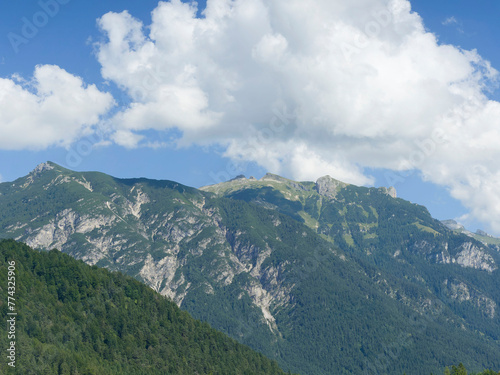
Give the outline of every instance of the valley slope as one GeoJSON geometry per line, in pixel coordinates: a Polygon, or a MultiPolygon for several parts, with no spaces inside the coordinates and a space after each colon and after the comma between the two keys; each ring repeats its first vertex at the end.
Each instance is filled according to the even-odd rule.
{"type": "Polygon", "coordinates": [[[15,319],[15,324],[9,324],[9,338],[4,328],[0,329],[0,345],[4,351],[0,365],[0,374],[41,375],[68,375],[73,374],[100,375],[125,374],[129,375],[198,374],[255,374],[284,375],[276,363],[240,344],[203,323],[196,321],[170,301],[128,276],[89,266],[55,250],[48,252],[35,251],[24,245],[8,240],[0,242],[0,275],[7,275],[9,270],[15,281],[15,290],[0,287],[0,311],[3,318],[15,319]],[[7,295],[12,296],[11,304],[7,304],[7,295]]]}

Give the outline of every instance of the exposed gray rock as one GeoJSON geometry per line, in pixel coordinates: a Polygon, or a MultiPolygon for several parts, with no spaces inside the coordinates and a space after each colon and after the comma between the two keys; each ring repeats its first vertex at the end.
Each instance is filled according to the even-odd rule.
{"type": "Polygon", "coordinates": [[[433,243],[423,240],[415,243],[411,246],[412,250],[419,253],[428,259],[435,261],[437,263],[442,263],[447,264],[456,263],[466,268],[472,268],[490,272],[492,272],[497,269],[495,261],[484,246],[480,247],[471,242],[462,243],[459,248],[453,249],[449,249],[449,243],[431,242],[433,243]]]}
{"type": "Polygon", "coordinates": [[[383,187],[379,188],[382,192],[392,197],[393,198],[397,198],[397,193],[396,189],[392,186],[388,188],[387,187],[383,187]]]}
{"type": "MultiPolygon", "coordinates": [[[[139,187],[136,191],[136,193],[135,202],[128,202],[128,208],[130,211],[130,213],[138,219],[140,218],[141,214],[141,206],[145,204],[150,202],[150,199],[139,187]]],[[[131,191],[132,192],[134,191],[135,187],[136,186],[134,186],[131,191]]]]}
{"type": "Polygon", "coordinates": [[[347,184],[337,180],[327,175],[318,179],[316,183],[315,187],[319,194],[326,197],[334,200],[338,192],[341,188],[347,186],[347,184]]]}
{"type": "Polygon", "coordinates": [[[53,166],[48,163],[41,163],[30,172],[26,178],[26,182],[20,187],[24,189],[31,185],[38,177],[42,175],[43,172],[53,170],[54,168],[53,166]]]}
{"type": "Polygon", "coordinates": [[[497,267],[491,255],[490,256],[487,252],[470,242],[466,242],[460,246],[460,251],[456,257],[457,263],[464,267],[466,267],[484,270],[490,272],[492,272],[497,269],[497,267]]]}
{"type": "Polygon", "coordinates": [[[53,166],[47,162],[46,163],[42,163],[37,166],[30,174],[31,175],[36,176],[40,174],[45,171],[53,170],[54,168],[54,166],[53,166]]]}
{"type": "Polygon", "coordinates": [[[440,222],[445,225],[448,229],[453,230],[460,230],[465,229],[464,226],[456,222],[455,220],[450,219],[448,220],[444,220],[440,222]]]}
{"type": "Polygon", "coordinates": [[[495,318],[496,314],[497,305],[494,300],[472,287],[461,281],[447,279],[442,283],[448,296],[452,299],[462,303],[470,303],[487,316],[492,319],[495,318]]]}
{"type": "Polygon", "coordinates": [[[477,228],[476,234],[481,236],[493,238],[495,237],[482,230],[478,229],[477,228]]]}

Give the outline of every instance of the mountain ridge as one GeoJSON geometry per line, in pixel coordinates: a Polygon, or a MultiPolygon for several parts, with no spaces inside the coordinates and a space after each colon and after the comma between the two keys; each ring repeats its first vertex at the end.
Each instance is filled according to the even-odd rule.
{"type": "Polygon", "coordinates": [[[418,357],[429,372],[453,363],[466,362],[468,368],[478,369],[497,366],[498,350],[499,325],[497,272],[498,254],[475,239],[454,233],[432,217],[425,208],[391,196],[386,188],[366,188],[342,183],[329,177],[313,182],[297,182],[272,175],[260,180],[238,178],[217,187],[215,192],[198,190],[172,181],[142,179],[119,179],[97,172],[74,172],[48,162],[14,183],[0,183],[0,237],[11,237],[43,249],[56,248],[90,264],[121,271],[133,276],[174,301],[193,315],[279,362],[285,370],[310,374],[347,373],[369,371],[375,357],[389,358],[388,364],[377,372],[399,374],[408,369],[412,360],[418,357]],[[403,341],[408,348],[394,359],[386,350],[403,333],[413,338],[403,341]],[[472,347],[489,354],[476,359],[472,347]],[[429,354],[429,350],[440,353],[439,360],[429,354]],[[454,339],[452,344],[445,344],[443,337],[454,339]],[[415,319],[423,329],[411,324],[415,319]],[[469,341],[469,349],[459,345],[469,341]]]}

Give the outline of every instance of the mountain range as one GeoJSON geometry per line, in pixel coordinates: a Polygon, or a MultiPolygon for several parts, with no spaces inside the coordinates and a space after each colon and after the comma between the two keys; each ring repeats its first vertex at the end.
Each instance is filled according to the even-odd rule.
{"type": "Polygon", "coordinates": [[[196,189],[175,182],[144,179],[119,179],[97,172],[75,172],[49,162],[38,165],[30,174],[15,181],[0,184],[0,238],[13,238],[39,250],[57,249],[89,264],[128,274],[175,302],[180,308],[244,344],[278,362],[283,369],[302,374],[394,374],[439,371],[446,366],[461,362],[474,371],[489,367],[500,368],[499,270],[500,255],[497,240],[482,233],[474,235],[432,218],[425,207],[397,198],[394,188],[368,188],[347,184],[326,176],[314,182],[299,182],[268,174],[261,179],[238,177],[228,182],[196,189]]]}

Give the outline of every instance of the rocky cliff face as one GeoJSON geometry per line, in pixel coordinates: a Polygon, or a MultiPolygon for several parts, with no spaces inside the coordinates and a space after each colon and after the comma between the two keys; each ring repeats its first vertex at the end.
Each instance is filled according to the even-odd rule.
{"type": "Polygon", "coordinates": [[[106,235],[117,219],[114,215],[81,215],[71,209],[64,209],[49,219],[49,223],[37,228],[28,226],[23,234],[16,237],[16,240],[23,241],[29,246],[36,249],[50,249],[54,248],[64,250],[71,248],[73,244],[70,240],[74,235],[83,235],[86,240],[90,245],[87,253],[81,258],[88,264],[94,265],[109,254],[112,249],[117,249],[124,244],[106,235]],[[88,235],[94,231],[100,233],[100,236],[94,236],[88,235]]]}
{"type": "Polygon", "coordinates": [[[495,261],[491,255],[488,252],[487,248],[476,243],[468,242],[463,243],[455,248],[450,248],[449,242],[431,242],[424,240],[415,243],[411,246],[412,250],[423,255],[428,259],[437,263],[448,264],[458,264],[463,267],[476,269],[490,272],[490,273],[498,269],[495,261]]]}
{"type": "Polygon", "coordinates": [[[486,252],[485,247],[481,247],[469,242],[460,245],[458,249],[458,253],[456,257],[456,262],[464,267],[468,267],[487,271],[492,272],[498,269],[492,256],[486,252]]]}
{"type": "Polygon", "coordinates": [[[468,303],[488,317],[488,318],[493,319],[497,316],[497,303],[491,298],[482,293],[470,285],[462,281],[446,279],[443,283],[444,290],[447,295],[450,298],[462,304],[464,303],[468,303]]]}

